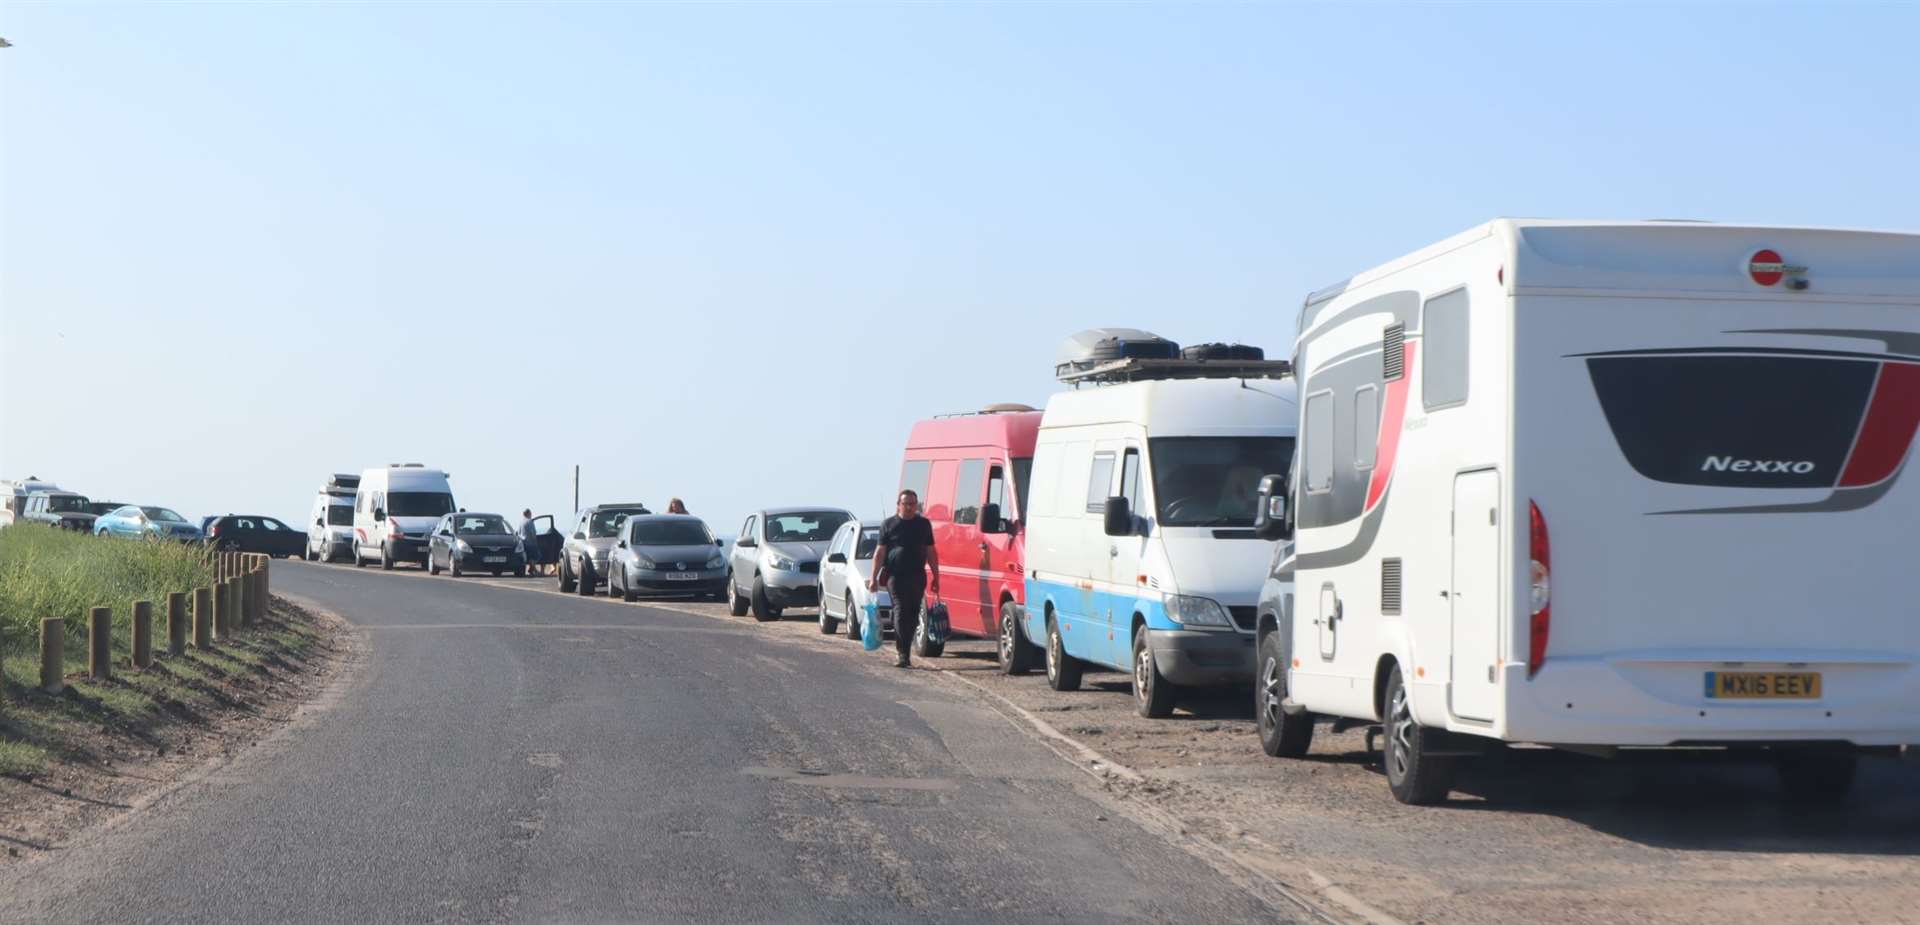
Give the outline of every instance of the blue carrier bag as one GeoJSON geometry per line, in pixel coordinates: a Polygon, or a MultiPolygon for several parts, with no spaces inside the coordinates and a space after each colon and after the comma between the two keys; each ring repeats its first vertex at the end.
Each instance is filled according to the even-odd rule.
{"type": "Polygon", "coordinates": [[[882,645],[882,634],[877,605],[874,600],[870,599],[864,605],[864,616],[861,627],[861,641],[864,651],[877,651],[882,645]]]}

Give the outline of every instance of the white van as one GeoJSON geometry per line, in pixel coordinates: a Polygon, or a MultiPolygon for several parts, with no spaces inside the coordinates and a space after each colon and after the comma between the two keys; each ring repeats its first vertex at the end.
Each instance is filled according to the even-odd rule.
{"type": "Polygon", "coordinates": [[[456,510],[447,473],[415,463],[363,470],[355,496],[353,561],[357,567],[376,560],[388,571],[400,560],[425,566],[428,534],[441,517],[456,510]]]}
{"type": "Polygon", "coordinates": [[[1259,479],[1291,457],[1297,417],[1293,384],[1283,376],[1287,363],[1121,359],[1093,371],[1063,374],[1065,381],[1106,383],[1053,395],[1046,407],[1035,446],[1026,533],[1026,604],[1022,628],[1027,640],[1042,640],[1048,681],[1055,690],[1077,689],[1084,664],[1130,671],[1140,715],[1167,716],[1180,687],[1247,685],[1253,674],[1255,605],[1276,546],[1253,533],[1259,479]]]}
{"type": "Polygon", "coordinates": [[[335,474],[323,486],[313,500],[306,524],[308,538],[305,557],[310,560],[329,562],[350,555],[353,545],[354,505],[359,477],[351,474],[335,474]]]}
{"type": "Polygon", "coordinates": [[[1297,475],[1273,478],[1261,533],[1294,540],[1262,602],[1258,726],[1269,754],[1304,754],[1316,714],[1384,724],[1387,779],[1396,798],[1417,804],[1445,799],[1452,763],[1489,740],[1546,744],[1605,754],[1630,746],[1768,747],[1789,792],[1804,797],[1845,793],[1858,748],[1920,743],[1920,634],[1910,579],[1920,478],[1900,480],[1920,414],[1920,235],[1693,224],[1495,220],[1310,296],[1300,312],[1295,359],[1303,404],[1297,475]]]}

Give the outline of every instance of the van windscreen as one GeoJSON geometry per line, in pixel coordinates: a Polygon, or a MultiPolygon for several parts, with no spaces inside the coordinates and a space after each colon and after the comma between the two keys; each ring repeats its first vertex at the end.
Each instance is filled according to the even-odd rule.
{"type": "Polygon", "coordinates": [[[1254,520],[1259,480],[1266,474],[1286,471],[1295,441],[1288,437],[1171,437],[1149,439],[1149,446],[1158,524],[1164,526],[1252,527],[1254,520]]]}
{"type": "Polygon", "coordinates": [[[454,512],[454,504],[450,493],[440,492],[396,492],[387,493],[387,514],[391,516],[412,517],[442,516],[454,512]]]}
{"type": "Polygon", "coordinates": [[[327,524],[335,526],[351,526],[353,522],[353,508],[349,505],[329,505],[327,509],[327,524]]]}

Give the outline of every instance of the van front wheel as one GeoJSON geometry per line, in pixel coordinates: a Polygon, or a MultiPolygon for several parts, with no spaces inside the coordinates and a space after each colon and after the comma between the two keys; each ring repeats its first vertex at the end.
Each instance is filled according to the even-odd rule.
{"type": "Polygon", "coordinates": [[[1389,678],[1386,694],[1385,744],[1383,758],[1390,789],[1397,801],[1412,805],[1431,805],[1444,801],[1451,788],[1453,759],[1428,754],[1428,740],[1434,732],[1418,724],[1411,715],[1409,695],[1400,670],[1396,665],[1389,678]]]}
{"type": "Polygon", "coordinates": [[[1138,715],[1147,718],[1165,718],[1172,714],[1175,698],[1174,686],[1161,675],[1154,660],[1146,629],[1143,625],[1135,634],[1133,645],[1133,687],[1138,715]]]}
{"type": "Polygon", "coordinates": [[[394,567],[394,559],[393,552],[389,544],[383,544],[381,547],[381,569],[391,571],[394,567]]]}
{"type": "Polygon", "coordinates": [[[1065,653],[1063,640],[1056,620],[1050,616],[1047,622],[1046,671],[1049,687],[1056,691],[1064,692],[1077,690],[1080,686],[1082,674],[1082,666],[1079,660],[1065,653]]]}

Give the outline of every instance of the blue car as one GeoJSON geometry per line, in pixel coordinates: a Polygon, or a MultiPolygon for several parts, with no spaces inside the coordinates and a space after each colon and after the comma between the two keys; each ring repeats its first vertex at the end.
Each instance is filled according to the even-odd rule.
{"type": "Polygon", "coordinates": [[[172,510],[155,506],[126,505],[100,516],[94,524],[94,534],[136,538],[168,539],[184,542],[199,542],[203,535],[201,530],[172,510]]]}

